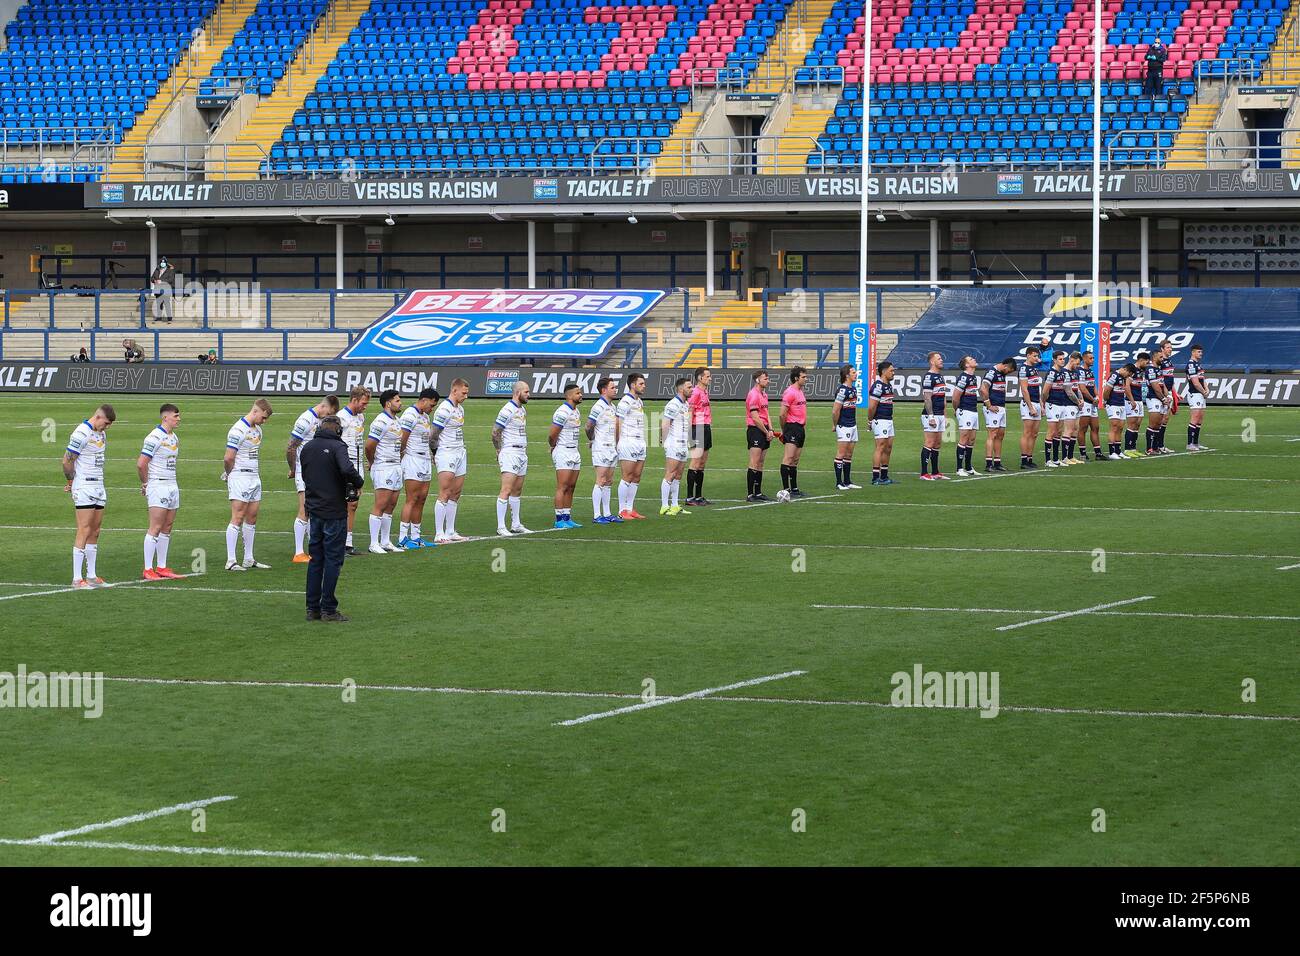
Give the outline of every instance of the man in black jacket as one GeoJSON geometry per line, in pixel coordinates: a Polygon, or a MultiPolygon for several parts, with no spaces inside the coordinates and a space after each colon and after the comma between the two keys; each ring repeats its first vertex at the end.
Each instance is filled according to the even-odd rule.
{"type": "Polygon", "coordinates": [[[1158,37],[1149,46],[1145,55],[1146,67],[1146,78],[1144,86],[1144,95],[1154,98],[1163,95],[1163,73],[1164,65],[1168,57],[1168,49],[1158,37]]]}
{"type": "Polygon", "coordinates": [[[351,461],[341,436],[342,427],[338,416],[330,415],[321,419],[312,441],[302,446],[300,453],[301,472],[305,486],[305,506],[309,521],[309,556],[306,590],[307,620],[346,622],[351,619],[339,612],[335,589],[344,563],[347,526],[347,502],[355,499],[364,483],[351,461]]]}

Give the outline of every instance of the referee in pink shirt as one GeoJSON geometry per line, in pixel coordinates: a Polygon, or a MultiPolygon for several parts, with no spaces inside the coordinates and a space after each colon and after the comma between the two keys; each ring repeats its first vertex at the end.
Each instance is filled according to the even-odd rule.
{"type": "Polygon", "coordinates": [[[754,383],[746,398],[746,436],[749,458],[747,474],[747,502],[765,502],[773,500],[762,493],[763,470],[766,453],[774,436],[769,416],[769,401],[766,393],[769,383],[769,377],[767,371],[759,370],[752,375],[754,383]]]}
{"type": "Polygon", "coordinates": [[[797,467],[805,441],[806,405],[805,385],[807,380],[807,372],[802,366],[794,366],[789,373],[791,383],[782,394],[781,418],[782,424],[781,434],[784,443],[783,462],[781,466],[782,487],[789,491],[792,498],[808,497],[797,486],[797,467]]]}
{"type": "Polygon", "coordinates": [[[693,388],[687,403],[690,415],[690,437],[689,444],[690,466],[687,471],[687,492],[686,505],[705,506],[712,504],[702,494],[705,467],[712,444],[711,425],[711,410],[708,389],[711,378],[711,370],[705,367],[695,368],[693,388]]]}

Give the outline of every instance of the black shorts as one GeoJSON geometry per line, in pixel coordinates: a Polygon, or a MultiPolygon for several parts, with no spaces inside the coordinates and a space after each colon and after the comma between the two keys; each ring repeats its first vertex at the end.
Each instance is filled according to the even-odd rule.
{"type": "Polygon", "coordinates": [[[786,444],[792,444],[800,448],[804,447],[805,439],[805,426],[801,423],[787,423],[784,427],[783,433],[786,444]]]}
{"type": "Polygon", "coordinates": [[[712,436],[710,424],[699,424],[691,426],[691,437],[688,446],[691,450],[700,449],[707,451],[712,448],[712,436]]]}
{"type": "Polygon", "coordinates": [[[765,431],[760,427],[750,424],[747,428],[747,444],[749,448],[756,448],[765,450],[769,448],[771,443],[765,431]]]}

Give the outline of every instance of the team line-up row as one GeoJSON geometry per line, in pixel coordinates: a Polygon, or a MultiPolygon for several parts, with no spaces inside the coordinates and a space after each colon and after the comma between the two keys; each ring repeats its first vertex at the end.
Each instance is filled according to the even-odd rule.
{"type": "MultiPolygon", "coordinates": [[[[1049,423],[1043,446],[1047,468],[1085,462],[1090,435],[1097,461],[1134,457],[1145,403],[1147,455],[1166,453],[1163,430],[1176,405],[1171,343],[1164,342],[1154,354],[1140,353],[1134,363],[1112,370],[1097,391],[1091,353],[1055,352],[1045,373],[1039,348],[1031,346],[1022,362],[1007,357],[979,378],[974,358],[962,356],[954,386],[945,383],[943,355],[932,351],[922,386],[922,480],[945,479],[938,466],[950,394],[957,421],[957,475],[976,476],[972,456],[981,405],[986,427],[985,472],[1001,472],[1007,377],[1018,373],[1021,387],[1021,468],[1031,469],[1041,421],[1049,423]],[[1109,417],[1109,454],[1102,455],[1097,411],[1104,405],[1109,417]]],[[[309,562],[305,547],[309,526],[299,452],[323,427],[343,441],[360,476],[370,473],[374,501],[368,518],[371,553],[384,554],[467,540],[456,531],[456,516],[468,466],[464,434],[468,382],[456,378],[446,399],[427,388],[406,408],[398,391],[389,389],[377,396],[381,409],[366,429],[365,415],[373,396],[368,388],[354,388],[343,406],[332,394],[297,416],[284,455],[299,496],[293,563],[309,562]],[[435,537],[423,537],[423,511],[436,476],[435,537]],[[397,543],[392,540],[393,514],[405,490],[397,543]]],[[[592,491],[593,523],[605,524],[644,519],[635,506],[648,451],[644,376],[633,372],[620,399],[614,379],[603,376],[585,421],[580,409],[585,397],[579,384],[570,384],[550,421],[548,443],[556,475],[554,506],[556,529],[580,528],[571,511],[581,463],[580,436],[586,434],[597,479],[592,491]],[[617,512],[610,505],[615,474],[619,477],[617,512]]],[[[702,487],[712,440],[709,368],[679,379],[661,416],[659,440],[665,455],[660,514],[670,518],[689,513],[681,502],[681,479],[687,478],[686,506],[709,506],[702,487]]],[[[746,399],[747,502],[770,502],[762,490],[764,462],[773,439],[783,443],[780,502],[807,496],[798,486],[798,467],[807,435],[806,369],[796,365],[781,396],[778,429],[770,419],[767,371],[757,371],[746,399]]],[[[84,589],[105,584],[96,572],[98,540],[107,498],[104,477],[108,430],[117,416],[107,403],[73,430],[62,463],[78,522],[73,555],[73,586],[84,589]]],[[[269,401],[260,398],[228,431],[221,479],[227,483],[232,516],[226,531],[227,571],[268,568],[254,557],[254,540],[262,493],[260,470],[262,426],[273,415],[269,401]]],[[[144,541],[145,579],[178,577],[167,565],[170,537],[180,502],[178,476],[180,408],[170,402],[160,408],[160,422],[146,437],[136,466],[150,515],[144,541]]],[[[502,482],[496,503],[498,536],[529,533],[520,520],[520,502],[528,468],[527,410],[530,386],[518,381],[490,431],[502,482]]],[[[880,362],[867,394],[866,413],[875,440],[871,484],[887,486],[894,434],[894,365],[880,362]]],[[[832,407],[837,490],[856,490],[851,465],[858,440],[858,371],[845,364],[832,407]]],[[[1203,349],[1193,344],[1187,370],[1191,416],[1187,448],[1196,452],[1208,393],[1202,369],[1203,349]]],[[[346,553],[354,557],[353,528],[359,501],[349,501],[346,553]]]]}

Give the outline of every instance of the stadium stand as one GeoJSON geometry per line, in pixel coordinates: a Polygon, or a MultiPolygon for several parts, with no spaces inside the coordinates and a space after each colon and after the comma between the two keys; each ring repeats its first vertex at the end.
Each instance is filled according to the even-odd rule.
{"type": "Polygon", "coordinates": [[[0,55],[0,100],[7,147],[16,143],[18,150],[5,152],[11,156],[24,147],[43,158],[39,165],[8,163],[2,172],[6,182],[42,181],[81,182],[100,176],[104,162],[78,162],[87,145],[118,143],[133,126],[190,45],[197,30],[215,6],[213,0],[175,3],[158,0],[30,0],[4,29],[7,47],[0,55]]]}
{"type": "Polygon", "coordinates": [[[200,88],[200,95],[209,95],[225,81],[244,80],[244,90],[266,96],[272,93],[328,5],[328,0],[286,3],[281,0],[261,0],[246,21],[200,88]]]}

